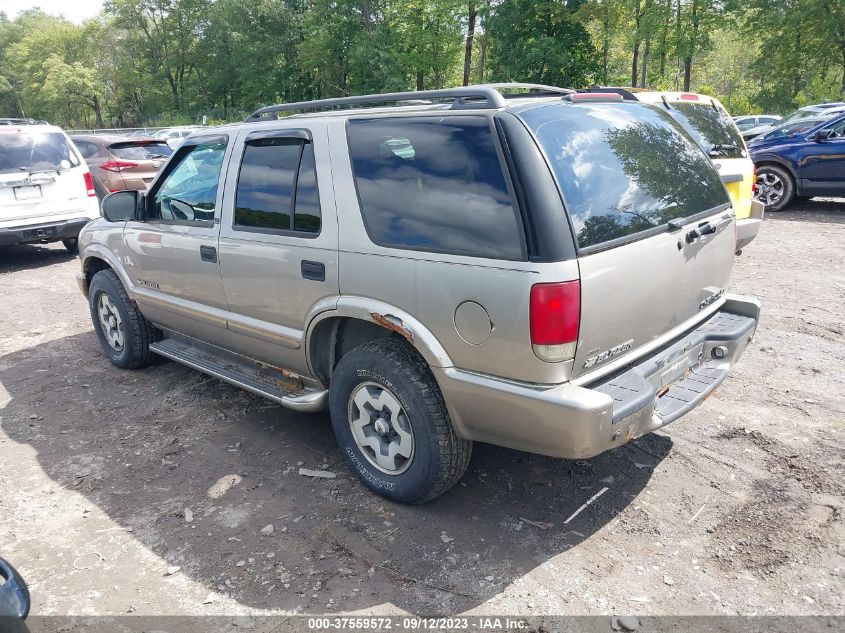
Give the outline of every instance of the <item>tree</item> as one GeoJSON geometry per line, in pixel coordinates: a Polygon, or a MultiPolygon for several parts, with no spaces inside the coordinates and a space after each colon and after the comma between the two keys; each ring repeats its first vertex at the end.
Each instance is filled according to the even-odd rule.
{"type": "Polygon", "coordinates": [[[507,0],[494,8],[485,25],[491,40],[489,58],[491,78],[500,81],[521,81],[579,87],[590,84],[598,75],[600,66],[597,53],[587,30],[577,16],[582,3],[556,0],[507,0]]]}

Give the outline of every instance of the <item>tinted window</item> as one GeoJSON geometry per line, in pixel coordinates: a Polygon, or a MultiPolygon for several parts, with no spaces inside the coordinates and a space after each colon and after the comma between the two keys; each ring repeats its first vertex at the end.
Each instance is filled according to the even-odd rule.
{"type": "Polygon", "coordinates": [[[523,255],[521,236],[487,118],[478,116],[452,116],[444,118],[417,117],[352,120],[348,126],[350,152],[364,220],[371,239],[377,244],[392,247],[504,259],[521,259],[523,255]]]}
{"type": "Polygon", "coordinates": [[[746,153],[741,136],[727,112],[706,102],[679,102],[671,104],[670,114],[679,121],[701,147],[706,152],[713,158],[736,158],[745,157],[746,153]]]}
{"type": "Polygon", "coordinates": [[[288,231],[294,230],[317,234],[320,229],[320,212],[316,180],[316,170],[312,144],[293,138],[266,138],[247,142],[240,171],[235,201],[235,226],[288,231]],[[292,208],[294,212],[292,224],[292,208]]]}
{"type": "Polygon", "coordinates": [[[74,140],[74,144],[79,152],[83,158],[89,158],[95,156],[98,152],[98,147],[92,143],[84,141],[78,140],[74,140]]]}
{"type": "Polygon", "coordinates": [[[150,211],[152,217],[166,220],[206,222],[213,221],[216,201],[218,183],[226,146],[221,143],[206,143],[186,148],[175,168],[169,173],[153,199],[150,211]]]}
{"type": "Polygon", "coordinates": [[[109,146],[109,152],[117,158],[132,160],[150,160],[160,158],[168,157],[174,152],[166,143],[162,142],[151,143],[147,142],[142,142],[138,143],[120,143],[109,146]]]}
{"type": "Polygon", "coordinates": [[[19,132],[13,129],[7,129],[0,132],[0,173],[16,173],[22,171],[47,170],[51,171],[65,169],[80,165],[80,160],[64,135],[56,132],[19,132]]]}
{"type": "Polygon", "coordinates": [[[545,151],[557,180],[581,248],[586,248],[662,225],[675,218],[687,217],[729,203],[727,194],[711,162],[674,121],[655,107],[631,103],[570,105],[561,103],[532,109],[521,114],[545,151]]]}
{"type": "Polygon", "coordinates": [[[813,119],[805,119],[797,120],[783,124],[768,132],[760,136],[758,140],[768,140],[788,137],[808,130],[822,123],[825,119],[820,117],[813,119]]]}

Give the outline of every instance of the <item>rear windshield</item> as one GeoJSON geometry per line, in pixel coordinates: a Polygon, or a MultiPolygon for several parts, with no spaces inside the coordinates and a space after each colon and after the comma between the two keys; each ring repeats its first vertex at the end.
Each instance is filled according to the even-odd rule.
{"type": "Polygon", "coordinates": [[[692,136],[705,152],[713,158],[744,158],[746,154],[741,136],[731,118],[723,109],[715,107],[706,102],[679,102],[671,104],[670,112],[692,136]]]}
{"type": "Polygon", "coordinates": [[[11,173],[41,171],[57,171],[77,166],[81,163],[76,153],[71,147],[65,136],[57,132],[37,132],[33,133],[8,130],[0,130],[0,173],[11,173]]]}
{"type": "Polygon", "coordinates": [[[164,142],[127,142],[113,144],[109,146],[109,152],[118,158],[124,159],[145,160],[168,157],[172,154],[172,149],[164,142]]]}
{"type": "Polygon", "coordinates": [[[527,110],[520,115],[535,135],[547,155],[575,230],[579,248],[589,248],[663,225],[673,219],[689,217],[729,203],[726,191],[710,160],[675,121],[655,107],[635,103],[567,104],[562,103],[527,110]]]}

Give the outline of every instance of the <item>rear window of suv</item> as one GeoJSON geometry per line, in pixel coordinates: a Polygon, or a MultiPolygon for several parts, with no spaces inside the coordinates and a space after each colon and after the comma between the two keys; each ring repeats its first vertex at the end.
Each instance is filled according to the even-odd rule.
{"type": "Polygon", "coordinates": [[[379,118],[351,120],[348,125],[348,139],[355,180],[365,225],[372,242],[386,247],[512,260],[524,259],[523,239],[494,142],[488,118],[481,116],[379,118]]]}
{"type": "Polygon", "coordinates": [[[672,102],[670,112],[690,134],[703,150],[713,158],[743,158],[747,156],[741,135],[727,112],[706,102],[672,102]]]}
{"type": "Polygon", "coordinates": [[[630,103],[573,104],[560,103],[531,109],[520,114],[543,148],[557,181],[581,249],[586,249],[655,229],[674,219],[690,217],[729,204],[727,193],[710,160],[675,121],[655,107],[630,103]]]}
{"type": "Polygon", "coordinates": [[[14,173],[38,171],[54,171],[66,169],[80,165],[80,160],[67,139],[63,134],[56,132],[27,131],[21,132],[16,129],[2,129],[0,133],[0,173],[14,173]]]}

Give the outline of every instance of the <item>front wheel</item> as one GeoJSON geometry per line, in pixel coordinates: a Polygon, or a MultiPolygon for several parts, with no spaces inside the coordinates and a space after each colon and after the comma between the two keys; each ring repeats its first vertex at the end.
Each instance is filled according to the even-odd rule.
{"type": "Polygon", "coordinates": [[[63,245],[68,252],[72,254],[78,254],[78,238],[72,238],[68,239],[61,240],[63,245]]]}
{"type": "Polygon", "coordinates": [[[756,184],[754,198],[764,204],[766,211],[781,211],[794,201],[795,195],[795,184],[790,173],[783,168],[775,165],[764,165],[756,169],[756,184]]]}
{"type": "Polygon", "coordinates": [[[402,503],[424,503],[444,493],[456,484],[468,467],[472,443],[456,435],[437,383],[423,359],[402,340],[382,339],[357,347],[342,358],[332,374],[329,403],[332,423],[338,443],[349,465],[367,487],[385,497],[402,503]]]}
{"type": "Polygon", "coordinates": [[[126,369],[137,369],[150,364],[155,356],[148,346],[159,338],[159,333],[144,317],[130,299],[119,278],[114,271],[107,269],[94,274],[89,286],[89,305],[94,328],[104,352],[115,366],[126,369]]]}

